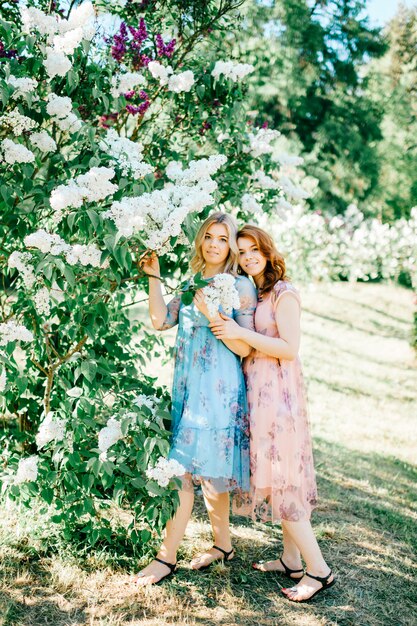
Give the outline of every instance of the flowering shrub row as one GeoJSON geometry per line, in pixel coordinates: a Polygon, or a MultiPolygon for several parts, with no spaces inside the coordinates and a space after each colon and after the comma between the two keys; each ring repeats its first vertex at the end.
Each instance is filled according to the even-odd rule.
{"type": "Polygon", "coordinates": [[[279,213],[279,218],[275,217],[269,220],[269,225],[280,248],[287,256],[292,275],[299,280],[352,280],[397,279],[402,274],[407,276],[411,285],[417,290],[417,206],[411,210],[410,218],[397,220],[392,224],[382,223],[374,218],[366,218],[353,204],[348,208],[345,214],[332,217],[310,212],[300,205],[279,213]]]}

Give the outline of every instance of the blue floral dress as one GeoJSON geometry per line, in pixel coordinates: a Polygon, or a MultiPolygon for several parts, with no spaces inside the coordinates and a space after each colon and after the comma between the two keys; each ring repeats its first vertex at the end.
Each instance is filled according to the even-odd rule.
{"type": "MultiPolygon", "coordinates": [[[[215,337],[208,326],[209,322],[193,303],[185,306],[181,301],[181,296],[176,296],[168,305],[168,311],[163,330],[179,324],[176,345],[175,367],[172,396],[172,438],[169,459],[175,459],[183,465],[196,483],[202,479],[210,484],[216,492],[221,493],[235,488],[245,490],[249,487],[249,436],[246,391],[240,358],[215,337]]],[[[254,313],[257,302],[256,290],[248,278],[237,276],[235,285],[240,297],[241,307],[231,313],[237,323],[254,330],[254,313]]]]}

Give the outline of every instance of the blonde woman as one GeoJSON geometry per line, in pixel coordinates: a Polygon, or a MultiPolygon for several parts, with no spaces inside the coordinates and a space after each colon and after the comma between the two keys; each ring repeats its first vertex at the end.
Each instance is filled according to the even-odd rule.
{"type": "MultiPolygon", "coordinates": [[[[143,262],[143,269],[149,277],[149,312],[154,329],[163,330],[179,325],[176,343],[176,356],[172,398],[172,439],[169,458],[176,460],[186,468],[179,497],[180,503],[175,515],[167,524],[163,542],[154,560],[137,575],[137,584],[143,586],[157,583],[174,573],[176,566],[176,555],[193,508],[195,483],[201,484],[214,536],[214,547],[191,562],[192,569],[204,569],[217,560],[229,561],[234,557],[229,528],[229,492],[235,488],[246,490],[249,485],[249,451],[246,394],[240,359],[249,354],[249,346],[238,340],[217,341],[209,327],[211,321],[203,293],[199,289],[190,305],[184,305],[178,295],[167,306],[162,296],[157,255],[153,254],[143,262]]],[[[235,286],[239,293],[241,306],[232,315],[239,325],[253,330],[253,318],[256,305],[256,291],[247,277],[237,276],[238,254],[236,239],[237,228],[232,216],[218,212],[208,217],[199,230],[195,242],[195,255],[191,262],[192,271],[200,273],[208,281],[221,272],[235,275],[235,286]]]]}

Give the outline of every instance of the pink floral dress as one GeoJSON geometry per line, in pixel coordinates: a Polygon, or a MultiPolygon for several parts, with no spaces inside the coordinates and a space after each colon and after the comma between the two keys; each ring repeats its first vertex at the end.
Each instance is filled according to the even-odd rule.
{"type": "MultiPolygon", "coordinates": [[[[305,521],[309,519],[317,498],[317,492],[313,462],[311,438],[308,421],[306,396],[300,360],[298,356],[292,361],[273,358],[255,350],[244,360],[244,370],[247,386],[251,436],[250,441],[251,491],[243,497],[237,496],[234,502],[234,509],[236,513],[250,516],[260,521],[305,521]]],[[[277,303],[284,297],[294,297],[300,305],[300,298],[296,289],[287,281],[278,281],[271,292],[265,295],[258,304],[255,315],[255,328],[258,333],[273,337],[279,337],[276,316],[277,303]]]]}

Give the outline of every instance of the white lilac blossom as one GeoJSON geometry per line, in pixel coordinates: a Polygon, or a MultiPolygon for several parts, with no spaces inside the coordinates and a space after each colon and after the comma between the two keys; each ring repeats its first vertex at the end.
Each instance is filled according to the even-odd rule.
{"type": "Polygon", "coordinates": [[[67,96],[59,96],[54,93],[48,94],[46,109],[47,113],[52,117],[60,119],[67,117],[71,113],[72,109],[72,103],[71,99],[67,96]]]}
{"type": "Polygon", "coordinates": [[[189,163],[187,168],[184,170],[181,163],[173,161],[169,163],[166,169],[166,173],[168,177],[175,182],[180,182],[183,184],[190,184],[209,179],[214,174],[227,162],[227,157],[222,154],[219,154],[198,160],[193,160],[189,163]]]}
{"type": "Polygon", "coordinates": [[[84,33],[82,28],[79,27],[67,32],[63,35],[56,35],[53,39],[53,50],[61,54],[68,55],[72,55],[81,42],[85,38],[84,33]]]}
{"type": "Polygon", "coordinates": [[[22,276],[23,283],[28,289],[32,288],[36,280],[33,267],[31,263],[32,258],[30,253],[26,252],[15,251],[9,256],[8,263],[8,267],[12,269],[17,269],[22,276]]]}
{"type": "Polygon", "coordinates": [[[34,455],[29,457],[20,459],[14,481],[16,485],[26,482],[36,481],[38,474],[38,463],[39,457],[36,455],[34,455]]]}
{"type": "Polygon", "coordinates": [[[304,163],[304,159],[301,157],[293,155],[291,155],[287,154],[289,153],[283,152],[275,156],[274,160],[280,163],[281,165],[286,166],[294,166],[296,167],[301,165],[304,163]]]}
{"type": "Polygon", "coordinates": [[[169,249],[168,243],[171,237],[179,237],[182,233],[182,225],[187,215],[201,210],[215,201],[211,194],[217,189],[217,184],[211,177],[226,161],[225,155],[216,155],[209,158],[190,162],[189,167],[183,171],[181,164],[172,162],[168,165],[166,172],[168,177],[176,183],[167,183],[163,189],[133,197],[124,198],[120,201],[115,201],[103,215],[114,222],[120,234],[127,238],[140,234],[146,246],[161,253],[169,249]]]}
{"type": "Polygon", "coordinates": [[[93,6],[91,2],[86,2],[72,9],[69,18],[65,19],[58,15],[47,15],[37,8],[31,7],[22,7],[21,11],[22,29],[23,33],[36,33],[47,38],[46,57],[44,64],[50,80],[56,76],[64,77],[71,68],[72,64],[67,55],[71,55],[83,40],[91,40],[95,33],[95,26],[93,22],[95,15],[93,6]]]}
{"type": "Polygon", "coordinates": [[[50,93],[47,98],[48,102],[46,108],[47,112],[51,117],[51,121],[55,123],[62,131],[67,131],[71,133],[77,132],[82,126],[82,122],[72,111],[72,102],[70,98],[66,96],[58,96],[54,93],[50,93]]]}
{"type": "Polygon", "coordinates": [[[36,310],[39,315],[50,316],[50,295],[49,290],[45,287],[40,288],[33,297],[36,310]]]}
{"type": "Polygon", "coordinates": [[[3,369],[0,375],[0,393],[2,393],[5,391],[7,380],[6,371],[7,370],[3,369]]]}
{"type": "Polygon", "coordinates": [[[135,87],[140,86],[145,86],[147,82],[145,77],[141,74],[137,72],[127,72],[123,74],[118,74],[112,77],[111,86],[111,95],[115,98],[119,97],[122,94],[132,91],[135,87]]]}
{"type": "Polygon", "coordinates": [[[57,147],[55,140],[44,130],[30,134],[30,141],[33,146],[37,148],[42,152],[47,153],[56,151],[57,147]]]}
{"type": "Polygon", "coordinates": [[[255,129],[255,132],[248,134],[249,142],[249,146],[245,146],[243,149],[244,152],[249,153],[255,158],[265,154],[272,153],[273,147],[269,144],[280,136],[280,132],[272,129],[264,128],[255,129]]]}
{"type": "Polygon", "coordinates": [[[262,205],[258,202],[256,197],[251,194],[247,193],[242,196],[241,203],[242,210],[250,213],[259,214],[263,213],[262,205]]]}
{"type": "Polygon", "coordinates": [[[277,190],[282,188],[280,182],[265,174],[265,171],[259,170],[253,175],[253,179],[262,189],[269,190],[277,190]]]}
{"type": "Polygon", "coordinates": [[[31,342],[35,339],[31,331],[28,330],[25,326],[17,324],[12,320],[5,323],[0,323],[0,346],[6,345],[10,342],[18,341],[31,342]]]}
{"type": "Polygon", "coordinates": [[[85,174],[80,175],[65,185],[61,185],[54,189],[51,194],[50,201],[51,206],[55,211],[54,221],[56,224],[60,222],[63,216],[63,210],[69,208],[78,208],[82,206],[84,202],[98,202],[113,194],[118,190],[118,186],[109,181],[115,176],[115,172],[113,168],[99,167],[93,167],[85,174]]]}
{"type": "Polygon", "coordinates": [[[66,252],[70,249],[70,245],[65,242],[59,235],[49,233],[43,229],[41,229],[24,237],[24,243],[26,247],[35,248],[39,248],[44,254],[51,252],[51,254],[58,255],[66,252]]]}
{"type": "Polygon", "coordinates": [[[9,113],[5,114],[0,117],[0,126],[5,126],[10,128],[15,136],[19,136],[23,133],[32,129],[38,125],[34,120],[27,116],[21,114],[16,110],[14,110],[9,113]]]}
{"type": "Polygon", "coordinates": [[[167,487],[171,478],[184,475],[187,472],[184,466],[174,459],[168,459],[160,457],[154,467],[146,470],[146,474],[148,478],[157,482],[160,487],[167,487]]]}
{"type": "Polygon", "coordinates": [[[215,66],[211,73],[214,78],[218,80],[222,74],[223,75],[234,82],[241,80],[250,73],[254,71],[254,66],[250,64],[236,63],[232,61],[220,61],[222,60],[216,62],[215,66]]]}
{"type": "Polygon", "coordinates": [[[154,397],[155,396],[147,396],[144,394],[140,394],[133,399],[133,404],[134,404],[139,408],[140,408],[144,406],[151,410],[154,410],[155,406],[159,403],[159,399],[154,397]]]}
{"type": "Polygon", "coordinates": [[[195,81],[194,76],[192,71],[188,70],[177,74],[170,75],[168,82],[168,90],[177,93],[190,91],[195,81]]]}
{"type": "Polygon", "coordinates": [[[57,33],[59,27],[58,14],[47,15],[40,10],[34,7],[21,7],[21,27],[22,33],[30,34],[36,31],[42,36],[48,36],[48,41],[52,41],[53,36],[57,33]]]}
{"type": "Polygon", "coordinates": [[[310,195],[306,190],[301,187],[295,186],[293,182],[289,178],[285,176],[280,176],[279,183],[285,194],[289,196],[295,200],[301,200],[306,198],[310,195]]]}
{"type": "Polygon", "coordinates": [[[147,67],[151,74],[153,78],[158,79],[161,86],[167,85],[169,80],[169,76],[173,74],[173,70],[170,65],[166,66],[162,65],[157,61],[151,61],[147,67]]]}
{"type": "Polygon", "coordinates": [[[279,196],[279,197],[276,204],[276,209],[278,213],[281,211],[285,211],[289,210],[293,208],[293,205],[287,200],[282,196],[279,196]]]}
{"type": "Polygon", "coordinates": [[[53,412],[49,412],[41,423],[35,439],[38,449],[40,449],[52,441],[61,441],[64,439],[66,426],[65,424],[65,420],[58,419],[54,419],[54,415],[53,412]]]}
{"type": "Polygon", "coordinates": [[[238,292],[235,286],[235,278],[230,274],[222,273],[214,276],[209,285],[203,288],[205,299],[210,317],[215,317],[218,313],[219,309],[222,308],[225,313],[230,314],[232,313],[233,309],[240,309],[240,301],[238,292]]]}
{"type": "Polygon", "coordinates": [[[183,92],[189,92],[195,81],[193,73],[190,69],[175,75],[173,69],[170,65],[165,66],[156,61],[151,61],[148,65],[148,69],[153,77],[158,80],[161,86],[167,86],[168,90],[178,93],[183,92]]]}
{"type": "Polygon", "coordinates": [[[100,149],[107,153],[117,164],[121,169],[124,176],[131,174],[134,179],[139,179],[152,172],[153,168],[148,164],[143,162],[143,145],[139,142],[133,142],[127,138],[119,136],[117,132],[113,129],[109,129],[99,145],[100,149]]]}
{"type": "Polygon", "coordinates": [[[112,417],[107,421],[107,425],[100,430],[98,436],[98,447],[100,451],[100,460],[105,461],[107,458],[107,450],[123,437],[120,422],[113,417],[112,417]]]}
{"type": "Polygon", "coordinates": [[[100,267],[100,262],[102,253],[100,249],[94,244],[76,244],[72,246],[70,251],[66,253],[66,259],[69,264],[72,265],[79,263],[84,266],[90,265],[94,267],[100,267]]]}
{"type": "Polygon", "coordinates": [[[74,113],[70,113],[66,118],[60,119],[53,119],[57,125],[62,131],[71,133],[72,134],[78,131],[82,126],[82,122],[74,113]]]}
{"type": "Polygon", "coordinates": [[[221,143],[226,140],[230,139],[230,134],[227,132],[223,133],[219,133],[219,134],[217,137],[217,142],[220,143],[221,143]]]}
{"type": "Polygon", "coordinates": [[[11,74],[7,80],[7,83],[12,86],[14,90],[12,94],[12,99],[17,99],[30,93],[33,93],[38,85],[38,81],[36,79],[27,77],[16,77],[11,74]]]}
{"type": "Polygon", "coordinates": [[[49,253],[55,256],[64,254],[67,261],[71,266],[79,263],[84,266],[91,265],[94,267],[100,267],[100,263],[102,252],[95,244],[77,244],[71,245],[67,243],[58,235],[49,233],[42,229],[25,237],[24,242],[27,247],[40,249],[45,254],[49,253]]]}
{"type": "Polygon", "coordinates": [[[56,76],[64,77],[72,67],[72,63],[64,53],[54,49],[55,48],[47,47],[46,50],[46,58],[44,61],[44,66],[50,80],[56,76]]]}
{"type": "Polygon", "coordinates": [[[32,151],[29,150],[24,146],[22,144],[16,143],[9,139],[4,139],[0,145],[0,159],[11,165],[18,163],[31,163],[35,161],[35,156],[32,151]]]}

